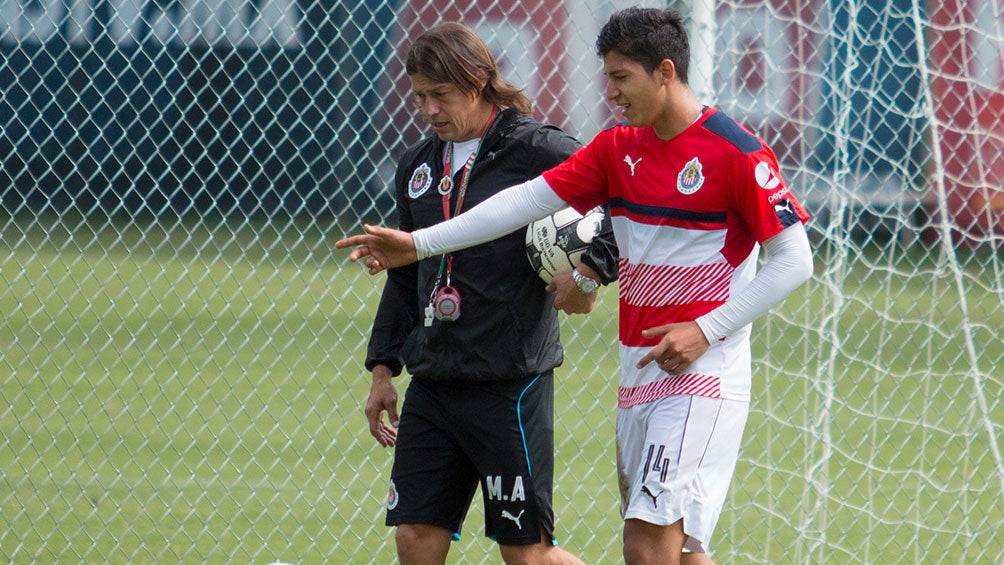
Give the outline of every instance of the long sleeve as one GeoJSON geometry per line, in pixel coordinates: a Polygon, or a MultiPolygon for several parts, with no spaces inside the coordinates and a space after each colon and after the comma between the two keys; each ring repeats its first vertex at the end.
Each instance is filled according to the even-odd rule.
{"type": "MultiPolygon", "coordinates": [[[[401,354],[405,340],[417,322],[419,306],[416,300],[419,268],[416,263],[404,267],[389,269],[376,314],[373,322],[364,365],[371,372],[376,365],[384,365],[390,368],[395,377],[403,371],[404,362],[401,354]]],[[[406,186],[406,169],[401,169],[396,173],[398,226],[401,230],[412,231],[415,224],[402,186],[406,186]]]]}
{"type": "Polygon", "coordinates": [[[377,365],[387,365],[395,376],[401,373],[404,364],[401,353],[404,341],[416,322],[418,311],[416,299],[416,287],[417,266],[413,264],[409,266],[387,270],[387,279],[373,324],[365,364],[366,369],[371,371],[377,365]]]}
{"type": "Polygon", "coordinates": [[[710,344],[733,333],[754,320],[782,301],[785,297],[811,277],[813,270],[812,254],[804,227],[801,223],[796,223],[763,243],[767,256],[767,262],[746,287],[719,307],[696,320],[710,344]]]}
{"type": "Polygon", "coordinates": [[[412,232],[419,260],[438,254],[455,251],[490,241],[514,231],[567,206],[554,192],[542,177],[537,177],[529,181],[503,190],[462,214],[444,222],[412,232]]]}

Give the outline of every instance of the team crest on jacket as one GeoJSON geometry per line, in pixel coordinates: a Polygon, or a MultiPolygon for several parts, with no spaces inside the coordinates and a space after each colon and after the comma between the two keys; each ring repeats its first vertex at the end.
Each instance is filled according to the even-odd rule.
{"type": "Polygon", "coordinates": [[[678,174],[677,183],[677,187],[680,193],[687,195],[695,193],[703,184],[705,178],[702,172],[703,167],[697,157],[695,157],[687,163],[682,171],[678,174]]]}
{"type": "Polygon", "coordinates": [[[410,198],[416,199],[426,192],[430,187],[432,183],[432,178],[431,169],[427,163],[424,163],[414,170],[408,185],[408,194],[410,198]]]}

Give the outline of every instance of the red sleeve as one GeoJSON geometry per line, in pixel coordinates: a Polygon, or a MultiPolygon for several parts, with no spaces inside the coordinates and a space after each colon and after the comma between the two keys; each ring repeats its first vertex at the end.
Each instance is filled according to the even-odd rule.
{"type": "Polygon", "coordinates": [[[780,174],[777,160],[773,152],[765,146],[761,151],[743,155],[739,157],[736,171],[737,205],[751,233],[757,241],[762,242],[778,234],[789,226],[797,222],[805,223],[809,217],[780,174]]]}
{"type": "Polygon", "coordinates": [[[609,198],[607,173],[610,169],[605,164],[605,156],[609,153],[606,149],[609,145],[607,131],[599,133],[588,145],[583,147],[561,164],[543,173],[544,178],[557,195],[575,209],[583,214],[596,207],[607,203],[609,198]]]}

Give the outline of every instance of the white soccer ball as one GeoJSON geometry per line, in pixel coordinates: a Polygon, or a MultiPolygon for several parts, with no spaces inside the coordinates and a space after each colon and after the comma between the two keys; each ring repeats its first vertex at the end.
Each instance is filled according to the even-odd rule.
{"type": "Polygon", "coordinates": [[[555,274],[572,271],[581,260],[582,255],[593,239],[600,232],[604,211],[599,206],[583,215],[572,208],[563,209],[548,217],[543,218],[528,225],[525,240],[528,260],[541,279],[549,283],[555,274]]]}

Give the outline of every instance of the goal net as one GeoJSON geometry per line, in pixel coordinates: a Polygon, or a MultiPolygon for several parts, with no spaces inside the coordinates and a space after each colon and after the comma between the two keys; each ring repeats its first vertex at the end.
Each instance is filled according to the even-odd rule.
{"type": "MultiPolygon", "coordinates": [[[[1,0],[0,10],[0,416],[0,557],[7,561],[393,562],[393,532],[382,525],[392,453],[370,438],[363,410],[370,382],[361,364],[382,284],[332,250],[334,241],[367,221],[395,223],[392,183],[396,161],[408,145],[431,133],[415,117],[401,60],[412,37],[441,20],[463,20],[488,42],[508,80],[524,88],[541,118],[586,141],[616,120],[593,43],[601,24],[630,1],[554,0],[1,0]]],[[[1004,558],[1004,159],[1004,2],[997,0],[683,0],[639,4],[679,9],[691,30],[693,89],[768,141],[788,182],[807,208],[816,264],[814,279],[755,324],[753,402],[736,475],[711,550],[719,563],[1001,563],[1004,558]]],[[[616,291],[606,287],[593,314],[561,317],[567,359],[557,373],[555,507],[561,544],[591,563],[622,560],[613,438],[616,403],[616,291]]],[[[497,562],[476,500],[450,562],[497,562]]],[[[403,398],[408,375],[396,381],[403,398]]]]}

